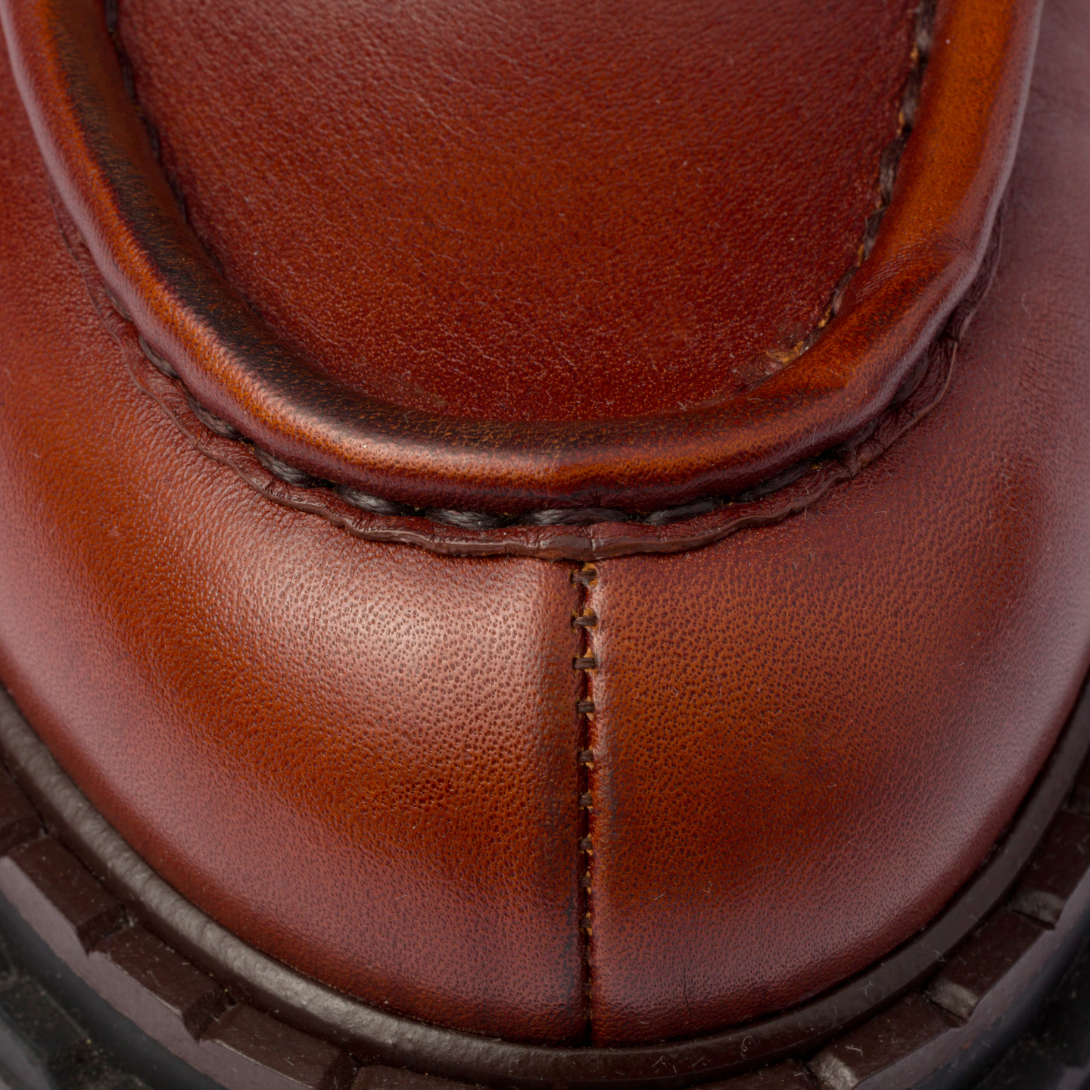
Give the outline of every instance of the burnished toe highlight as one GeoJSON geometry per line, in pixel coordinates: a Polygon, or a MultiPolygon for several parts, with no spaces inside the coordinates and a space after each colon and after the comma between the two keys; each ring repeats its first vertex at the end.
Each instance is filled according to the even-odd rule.
{"type": "MultiPolygon", "coordinates": [[[[31,1085],[424,1090],[467,1084],[517,1088],[971,1087],[1060,994],[1090,925],[1087,671],[1090,661],[1089,271],[1090,17],[1076,2],[650,3],[175,4],[172,0],[2,0],[6,53],[0,78],[0,673],[0,940],[0,1076],[31,1085]],[[24,991],[42,1028],[13,1014],[24,991]]],[[[1086,1065],[1050,1031],[1023,1039],[1006,1063],[1075,1081],[1086,1065]]]]}

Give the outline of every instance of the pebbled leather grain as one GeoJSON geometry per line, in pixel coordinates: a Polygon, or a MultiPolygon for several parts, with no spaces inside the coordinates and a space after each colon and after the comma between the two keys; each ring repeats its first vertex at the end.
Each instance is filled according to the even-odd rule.
{"type": "Polygon", "coordinates": [[[1090,435],[1085,410],[1090,398],[1085,352],[1090,339],[1090,218],[1083,195],[1090,177],[1090,13],[1078,3],[1053,3],[1046,19],[1023,139],[1004,213],[1004,241],[997,278],[962,343],[951,388],[940,407],[862,474],[796,518],[688,554],[600,561],[588,602],[599,618],[595,636],[591,983],[595,1041],[605,1045],[692,1034],[783,1007],[849,976],[915,933],[972,873],[1014,812],[1071,707],[1090,659],[1090,435]]]}
{"type": "Polygon", "coordinates": [[[880,159],[898,132],[900,102],[911,67],[916,0],[754,3],[695,0],[649,5],[571,0],[479,0],[450,4],[247,3],[121,0],[115,32],[131,65],[135,99],[158,133],[163,159],[198,236],[275,332],[340,382],[398,405],[484,420],[592,420],[676,411],[724,400],[779,368],[825,313],[837,282],[856,262],[867,219],[879,202],[880,159]]]}
{"type": "MultiPolygon", "coordinates": [[[[1039,2],[943,0],[937,14],[934,49],[913,115],[918,139],[910,140],[871,255],[845,290],[842,305],[814,345],[758,385],[684,412],[647,411],[638,416],[559,420],[477,419],[390,403],[345,384],[279,339],[206,253],[182,217],[126,88],[122,71],[94,0],[36,0],[29,4],[0,4],[16,77],[52,177],[103,275],[155,353],[167,360],[199,403],[294,470],[365,493],[365,499],[511,518],[553,508],[612,508],[645,513],[707,497],[735,495],[848,441],[887,408],[977,272],[1016,145],[1036,35],[1039,2]]],[[[627,369],[617,384],[631,385],[627,369]]]]}
{"type": "Polygon", "coordinates": [[[517,558],[457,559],[355,539],[307,513],[274,506],[190,445],[129,379],[120,320],[66,249],[31,132],[7,70],[0,81],[0,451],[0,676],[71,776],[128,841],[179,890],[244,938],[314,977],[420,1019],[517,1040],[557,1043],[580,1038],[589,1001],[594,1039],[604,1045],[696,1033],[802,1000],[885,953],[930,917],[982,859],[1043,761],[1090,659],[1090,581],[1085,572],[1090,454],[1085,418],[1090,222],[1080,209],[1090,167],[1087,12],[1059,1],[1052,6],[996,284],[968,337],[946,402],[876,465],[798,518],[683,555],[602,561],[586,601],[596,611],[592,791],[589,1000],[583,991],[577,763],[575,592],[566,565],[517,558]]]}
{"type": "Polygon", "coordinates": [[[565,567],[528,561],[469,562],[355,540],[322,520],[276,507],[196,452],[134,383],[59,233],[41,161],[3,61],[0,155],[0,675],[56,755],[109,820],[167,880],[241,936],[311,975],[388,1008],[483,1033],[532,1040],[566,1040],[583,1032],[577,919],[574,635],[568,622],[575,595],[565,567]]]}

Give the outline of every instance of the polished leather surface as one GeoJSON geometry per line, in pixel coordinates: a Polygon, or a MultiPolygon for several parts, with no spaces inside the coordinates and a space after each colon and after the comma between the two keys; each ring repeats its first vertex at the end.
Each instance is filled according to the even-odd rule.
{"type": "Polygon", "coordinates": [[[245,938],[321,979],[423,1019],[520,1039],[561,1042],[583,1036],[587,1013],[600,1044],[693,1033],[797,1001],[845,976],[912,933],[978,864],[1042,762],[1087,666],[1090,626],[1088,439],[1085,421],[1090,223],[1079,203],[1090,172],[1087,15],[1078,4],[1051,6],[1023,151],[1006,213],[1002,268],[965,344],[947,400],[877,464],[800,517],[686,555],[602,560],[587,602],[597,611],[594,741],[589,997],[584,992],[580,949],[576,684],[570,565],[515,559],[459,560],[355,539],[318,517],[272,505],[227,468],[200,455],[131,381],[135,337],[64,245],[42,166],[13,85],[3,78],[0,226],[0,675],[57,756],[115,827],[174,885],[245,938]]]}
{"type": "Polygon", "coordinates": [[[236,932],[312,975],[396,1010],[490,1034],[549,1040],[578,1036],[583,1024],[577,920],[574,634],[568,621],[576,596],[565,567],[530,561],[452,561],[418,550],[360,543],[323,521],[275,507],[197,453],[135,384],[58,231],[42,165],[7,71],[2,80],[0,415],[0,674],[63,764],[142,855],[170,881],[236,932]]]}
{"type": "Polygon", "coordinates": [[[436,520],[486,517],[503,525],[574,509],[616,508],[654,524],[680,517],[676,507],[711,495],[724,500],[848,441],[889,406],[976,273],[1017,144],[1040,4],[1021,0],[942,0],[933,30],[917,33],[915,77],[928,57],[918,100],[910,79],[901,111],[915,126],[894,181],[885,152],[876,186],[886,206],[873,251],[846,288],[839,308],[811,347],[751,390],[687,412],[585,420],[481,420],[410,408],[375,398],[340,382],[279,340],[198,243],[154,158],[151,140],[126,89],[125,73],[95,0],[5,1],[0,8],[17,80],[54,182],[110,287],[154,351],[176,371],[200,403],[295,471],[362,492],[353,503],[436,520]]]}
{"type": "Polygon", "coordinates": [[[1090,169],[1090,9],[1056,2],[1047,12],[1030,109],[1006,205],[1001,265],[966,337],[946,400],[876,464],[799,517],[683,556],[602,561],[587,603],[597,613],[594,744],[591,978],[595,1040],[605,1044],[694,1033],[781,1007],[858,971],[923,925],[976,867],[1017,806],[1076,696],[1090,655],[1090,427],[1090,375],[1084,361],[1090,337],[1090,218],[1084,197],[1090,169]]]}
{"type": "Polygon", "coordinates": [[[867,218],[878,204],[879,160],[898,130],[898,110],[911,62],[915,0],[753,3],[697,0],[650,5],[572,0],[475,0],[453,4],[235,3],[122,0],[116,33],[131,64],[136,100],[159,134],[163,163],[183,194],[190,224],[235,284],[276,332],[345,384],[407,407],[487,420],[586,420],[680,410],[723,400],[779,368],[822,318],[839,278],[854,265],[867,218]]]}

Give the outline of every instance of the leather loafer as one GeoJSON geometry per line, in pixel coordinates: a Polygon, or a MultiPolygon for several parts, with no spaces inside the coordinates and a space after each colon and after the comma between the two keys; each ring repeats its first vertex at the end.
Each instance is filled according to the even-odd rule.
{"type": "Polygon", "coordinates": [[[442,1080],[507,1088],[970,1086],[1034,1016],[1090,927],[1090,707],[1081,696],[1090,659],[1090,268],[1090,9],[1074,0],[911,0],[455,3],[0,0],[7,51],[0,80],[0,677],[10,696],[0,707],[0,922],[192,1073],[220,1085],[439,1089],[442,1080]]]}

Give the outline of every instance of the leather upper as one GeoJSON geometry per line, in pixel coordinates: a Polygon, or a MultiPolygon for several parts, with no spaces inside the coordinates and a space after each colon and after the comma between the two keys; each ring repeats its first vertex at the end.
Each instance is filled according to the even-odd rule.
{"type": "MultiPolygon", "coordinates": [[[[761,374],[681,413],[650,402],[637,416],[603,412],[589,419],[458,416],[381,400],[315,365],[277,335],[222,272],[188,225],[164,174],[129,88],[133,80],[93,0],[38,0],[3,8],[16,78],[53,178],[111,291],[154,351],[207,409],[297,473],[350,490],[356,504],[371,510],[501,526],[590,508],[598,520],[636,516],[655,524],[676,520],[693,500],[735,497],[852,438],[889,407],[979,268],[1016,143],[1035,37],[1037,5],[1008,0],[955,0],[938,9],[934,53],[928,8],[923,9],[907,64],[923,82],[906,81],[893,141],[878,155],[875,213],[860,230],[857,259],[867,255],[879,211],[882,225],[867,259],[840,294],[852,266],[845,269],[817,329],[794,346],[785,365],[748,388],[761,374]],[[911,118],[922,137],[900,148],[911,118]]],[[[626,130],[638,118],[612,113],[601,118],[626,130]]],[[[692,36],[677,64],[699,59],[692,36]]],[[[560,56],[560,73],[578,69],[576,57],[560,56]]],[[[839,185],[844,172],[836,163],[828,183],[839,185]]],[[[700,185],[694,176],[678,192],[694,192],[700,185]]],[[[872,35],[860,37],[861,48],[876,49],[872,35]]],[[[570,310],[574,301],[562,296],[556,310],[570,310]]],[[[795,97],[776,116],[795,113],[795,97]]],[[[692,27],[681,19],[679,42],[692,27]]]]}
{"type": "MultiPolygon", "coordinates": [[[[599,558],[581,586],[582,562],[519,556],[446,556],[397,542],[361,539],[286,488],[273,503],[215,443],[241,444],[178,379],[164,376],[140,344],[142,314],[115,310],[116,285],[52,181],[10,72],[0,82],[0,678],[66,770],[118,831],[177,889],[246,940],[317,979],[408,1017],[518,1041],[617,1045],[699,1034],[790,1006],[853,975],[906,940],[952,897],[1011,819],[1071,708],[1090,660],[1090,438],[1085,348],[1090,335],[1090,224],[1082,197],[1090,171],[1090,16],[1074,1],[1047,8],[1032,95],[1004,210],[997,270],[958,348],[944,396],[875,460],[804,504],[696,550],[599,558]]],[[[217,225],[218,189],[186,154],[211,155],[202,115],[165,96],[155,106],[178,185],[199,174],[193,216],[234,288],[272,301],[284,282],[240,256],[245,218],[217,225]]],[[[327,360],[353,359],[355,332],[332,317],[346,304],[326,287],[315,313],[280,311],[278,331],[316,353],[321,322],[345,339],[327,360]]],[[[164,31],[148,6],[125,45],[149,95],[164,31]]],[[[806,268],[799,314],[821,306],[831,272],[806,268]]],[[[766,279],[770,300],[787,298],[783,253],[766,279]]],[[[432,351],[466,316],[457,292],[447,315],[432,351]]],[[[318,263],[332,236],[311,236],[318,263]]],[[[859,133],[873,159],[882,138],[859,133]]],[[[904,10],[889,32],[904,43],[904,10]]],[[[236,170],[233,154],[207,169],[236,170]]],[[[821,214],[821,231],[845,231],[821,214]]]]}
{"type": "Polygon", "coordinates": [[[143,115],[155,126],[165,168],[184,198],[187,220],[234,284],[270,326],[324,373],[353,388],[404,407],[485,421],[587,421],[673,412],[723,401],[782,367],[823,318],[839,280],[855,266],[867,219],[878,205],[880,159],[900,129],[899,107],[913,64],[915,2],[759,5],[700,1],[662,5],[480,2],[456,4],[186,4],[141,0],[119,4],[116,30],[143,115]]]}

